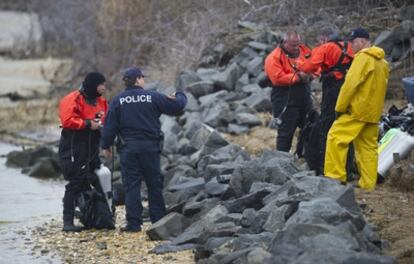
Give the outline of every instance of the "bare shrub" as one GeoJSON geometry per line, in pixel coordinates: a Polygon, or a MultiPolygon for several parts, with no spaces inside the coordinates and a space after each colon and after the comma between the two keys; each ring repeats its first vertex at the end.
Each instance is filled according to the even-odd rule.
{"type": "Polygon", "coordinates": [[[225,32],[233,32],[239,20],[250,20],[273,27],[312,24],[316,17],[328,13],[330,18],[341,15],[358,14],[365,16],[372,7],[380,7],[389,8],[405,4],[409,1],[375,0],[317,0],[313,1],[299,0],[184,0],[177,1],[163,0],[146,1],[142,0],[31,0],[32,9],[40,14],[45,34],[44,53],[54,56],[72,56],[75,60],[74,76],[79,76],[93,69],[98,69],[110,76],[110,80],[118,80],[120,71],[129,65],[135,64],[156,73],[153,79],[160,79],[172,84],[175,75],[183,69],[194,66],[201,56],[204,49],[214,40],[225,32]]]}

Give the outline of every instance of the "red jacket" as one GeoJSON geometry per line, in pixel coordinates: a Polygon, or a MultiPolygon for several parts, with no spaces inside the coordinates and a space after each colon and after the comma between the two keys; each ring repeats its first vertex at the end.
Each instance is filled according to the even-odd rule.
{"type": "Polygon", "coordinates": [[[299,62],[304,60],[311,55],[311,51],[308,47],[304,45],[299,46],[300,51],[300,55],[296,58],[289,58],[287,54],[283,51],[281,47],[277,48],[273,51],[266,57],[264,66],[266,74],[271,81],[273,85],[278,86],[288,86],[300,82],[300,80],[296,72],[295,68],[299,62]]]}
{"type": "Polygon", "coordinates": [[[79,90],[77,90],[72,92],[67,95],[60,101],[59,108],[59,115],[62,127],[63,128],[74,130],[83,130],[86,126],[87,120],[91,120],[96,118],[98,113],[100,116],[103,125],[108,108],[106,99],[100,96],[96,100],[95,106],[86,102],[86,100],[79,90]]]}
{"type": "MultiPolygon", "coordinates": [[[[298,63],[298,68],[302,71],[306,73],[318,73],[318,70],[321,68],[322,73],[327,72],[338,63],[342,53],[342,49],[334,42],[328,42],[316,47],[312,50],[312,54],[310,59],[302,61],[298,63]]],[[[348,43],[347,50],[346,52],[349,56],[345,56],[341,64],[343,65],[346,64],[351,63],[353,56],[354,55],[351,47],[351,43],[348,43]]],[[[337,79],[342,79],[345,75],[339,71],[333,71],[332,74],[337,79]]],[[[338,42],[343,48],[344,42],[338,42]]]]}

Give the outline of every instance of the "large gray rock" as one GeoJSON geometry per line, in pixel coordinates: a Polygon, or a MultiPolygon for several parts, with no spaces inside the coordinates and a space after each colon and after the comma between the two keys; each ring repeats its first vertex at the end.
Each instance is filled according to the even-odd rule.
{"type": "Polygon", "coordinates": [[[29,176],[40,178],[55,178],[60,176],[60,172],[59,167],[57,163],[54,159],[47,157],[43,157],[39,159],[38,159],[36,163],[31,167],[28,173],[29,176]]]}
{"type": "Polygon", "coordinates": [[[222,175],[227,175],[232,174],[234,170],[238,165],[237,163],[233,162],[224,162],[226,163],[218,164],[214,164],[208,165],[202,173],[200,173],[204,178],[206,182],[209,182],[211,179],[216,178],[222,175]]]}
{"type": "Polygon", "coordinates": [[[194,179],[191,179],[183,183],[179,183],[168,187],[168,191],[173,192],[175,192],[183,190],[190,190],[194,193],[198,193],[199,191],[203,190],[205,182],[203,178],[198,178],[194,179]]]}
{"type": "Polygon", "coordinates": [[[257,51],[250,47],[246,47],[242,49],[243,50],[232,59],[232,63],[237,63],[241,66],[245,68],[247,68],[247,65],[251,60],[259,55],[257,51]]]}
{"type": "Polygon", "coordinates": [[[213,76],[220,72],[219,71],[215,69],[209,68],[198,68],[196,72],[199,77],[201,80],[206,81],[213,81],[213,76]]]}
{"type": "Polygon", "coordinates": [[[164,134],[167,135],[171,133],[174,134],[178,134],[181,130],[181,128],[174,117],[166,116],[167,115],[162,115],[160,118],[161,126],[161,130],[163,130],[164,134]]]}
{"type": "Polygon", "coordinates": [[[223,184],[218,182],[216,178],[212,178],[209,182],[206,183],[204,187],[207,194],[211,195],[212,196],[219,196],[226,192],[229,187],[228,184],[223,184]]]}
{"type": "MultiPolygon", "coordinates": [[[[219,203],[219,199],[218,198],[204,199],[200,200],[202,199],[196,197],[200,195],[197,195],[191,199],[191,201],[186,203],[183,208],[182,211],[184,215],[188,217],[192,217],[197,214],[203,211],[209,210],[211,209],[219,203]]],[[[192,221],[196,220],[193,217],[192,221]]]]}
{"type": "Polygon", "coordinates": [[[40,159],[45,157],[47,158],[51,158],[55,157],[56,158],[57,153],[50,148],[45,146],[41,146],[33,149],[29,149],[21,151],[13,151],[8,154],[7,157],[6,165],[12,167],[18,167],[23,168],[27,167],[32,166],[40,159]]]}
{"type": "Polygon", "coordinates": [[[240,91],[242,88],[250,83],[249,78],[249,77],[248,73],[244,73],[237,81],[235,85],[235,89],[236,91],[240,91]]]}
{"type": "Polygon", "coordinates": [[[239,250],[246,249],[252,247],[260,247],[266,249],[271,245],[272,240],[274,236],[272,233],[268,232],[261,232],[263,233],[255,234],[239,234],[237,239],[236,239],[231,243],[234,250],[239,250]]]}
{"type": "Polygon", "coordinates": [[[216,130],[209,126],[201,123],[197,123],[197,126],[202,125],[196,128],[198,129],[192,133],[191,132],[192,135],[190,139],[190,145],[197,149],[201,149],[209,140],[214,141],[209,143],[211,143],[215,142],[217,140],[219,144],[217,145],[219,145],[223,144],[223,146],[228,144],[229,143],[225,144],[223,143],[221,139],[225,140],[221,137],[221,136],[216,130]]]}
{"type": "Polygon", "coordinates": [[[355,194],[353,188],[349,186],[346,187],[340,184],[336,181],[326,177],[321,177],[312,176],[308,177],[304,177],[299,179],[294,179],[293,181],[296,187],[304,191],[309,194],[313,197],[328,197],[333,199],[340,205],[346,209],[350,212],[356,215],[362,215],[361,211],[355,199],[355,194]]]}
{"type": "Polygon", "coordinates": [[[176,237],[183,232],[185,228],[187,228],[189,223],[187,218],[180,214],[174,212],[165,216],[161,219],[155,223],[150,226],[150,227],[146,232],[151,240],[168,240],[172,237],[176,237]]]}
{"type": "Polygon", "coordinates": [[[394,40],[392,31],[391,31],[385,30],[387,31],[382,31],[375,40],[374,43],[374,45],[378,46],[382,48],[383,48],[386,53],[386,54],[390,54],[393,48],[394,44],[394,40]]]}
{"type": "Polygon", "coordinates": [[[250,95],[260,93],[260,92],[262,89],[258,84],[254,83],[252,84],[250,84],[246,85],[241,88],[242,92],[247,93],[245,94],[250,95]]]}
{"type": "Polygon", "coordinates": [[[244,163],[240,166],[233,172],[232,177],[230,181],[230,186],[237,196],[239,196],[248,193],[250,189],[253,182],[264,182],[271,183],[277,185],[283,185],[288,179],[291,175],[297,172],[297,168],[293,164],[291,158],[283,159],[277,157],[262,163],[256,160],[250,161],[244,163]]]}
{"type": "Polygon", "coordinates": [[[260,210],[263,206],[264,205],[263,200],[264,197],[270,193],[266,190],[260,190],[260,191],[253,193],[248,194],[239,198],[227,201],[226,201],[222,204],[227,208],[230,213],[241,213],[247,208],[252,208],[256,210],[260,210]]]}
{"type": "Polygon", "coordinates": [[[244,104],[260,112],[271,111],[272,108],[270,100],[270,93],[272,88],[265,88],[256,93],[251,95],[243,101],[244,104]]]}
{"type": "Polygon", "coordinates": [[[248,126],[241,125],[229,123],[227,128],[227,132],[231,134],[238,135],[244,134],[248,133],[250,129],[249,128],[248,126]]]}
{"type": "MultiPolygon", "coordinates": [[[[340,264],[344,263],[349,264],[393,264],[398,262],[392,257],[365,253],[361,253],[348,250],[344,250],[339,248],[333,249],[326,249],[321,247],[321,248],[316,250],[312,252],[307,252],[299,256],[295,259],[291,259],[288,263],[297,264],[311,264],[315,263],[326,264],[340,264]]],[[[274,263],[272,262],[264,262],[267,263],[274,263]]]]}
{"type": "Polygon", "coordinates": [[[186,111],[195,112],[201,111],[200,110],[200,106],[197,100],[191,93],[188,93],[186,94],[187,98],[187,104],[185,108],[186,111]]]}
{"type": "Polygon", "coordinates": [[[153,249],[149,251],[150,253],[161,254],[169,253],[195,249],[201,246],[196,244],[191,243],[179,245],[176,245],[170,242],[168,242],[163,244],[158,245],[153,249]]]}
{"type": "Polygon", "coordinates": [[[178,140],[177,146],[176,148],[178,153],[182,154],[183,155],[189,155],[195,152],[196,150],[190,144],[190,140],[185,137],[182,137],[182,138],[178,140]]]}
{"type": "Polygon", "coordinates": [[[247,113],[240,113],[236,114],[235,118],[238,124],[243,125],[245,125],[251,127],[255,126],[262,125],[262,122],[256,115],[247,113]]]}
{"type": "Polygon", "coordinates": [[[227,215],[223,217],[222,217],[216,221],[216,223],[227,222],[232,222],[236,225],[240,225],[241,220],[243,216],[242,214],[238,213],[231,213],[227,215]]]}
{"type": "Polygon", "coordinates": [[[214,237],[228,237],[232,236],[238,232],[242,227],[238,226],[237,226],[232,222],[225,222],[221,223],[214,223],[206,226],[206,227],[199,238],[198,238],[197,242],[203,244],[207,242],[209,238],[214,237]]]}
{"type": "Polygon", "coordinates": [[[354,221],[354,219],[350,212],[340,206],[340,205],[330,198],[317,198],[307,202],[301,202],[298,209],[289,219],[286,223],[286,227],[287,226],[294,224],[304,223],[309,224],[322,224],[337,225],[349,221],[354,221]]]}
{"type": "Polygon", "coordinates": [[[250,76],[257,77],[262,71],[263,73],[263,57],[256,57],[247,64],[247,70],[250,75],[250,76]]]}
{"type": "Polygon", "coordinates": [[[257,248],[253,248],[247,255],[247,263],[252,264],[263,264],[265,260],[266,259],[271,257],[272,255],[261,247],[255,247],[257,248]]]}
{"type": "Polygon", "coordinates": [[[229,121],[229,117],[228,115],[230,111],[229,105],[225,102],[223,100],[219,100],[214,104],[209,107],[204,108],[202,112],[202,120],[207,124],[215,128],[226,126],[229,121]]]}
{"type": "Polygon", "coordinates": [[[250,193],[259,191],[260,190],[265,189],[269,191],[270,193],[276,191],[280,189],[282,187],[279,185],[275,185],[271,183],[261,182],[253,182],[249,191],[250,193]]]}
{"type": "Polygon", "coordinates": [[[177,237],[172,240],[172,243],[177,245],[189,243],[196,243],[206,229],[210,226],[215,223],[216,220],[228,214],[228,210],[222,205],[217,205],[203,216],[197,221],[193,223],[181,234],[177,237]]]}
{"type": "Polygon", "coordinates": [[[392,29],[392,34],[394,41],[394,43],[402,42],[406,40],[409,40],[413,35],[414,37],[414,21],[408,20],[406,20],[401,23],[401,24],[397,26],[392,29]]]}
{"type": "Polygon", "coordinates": [[[181,128],[175,119],[175,118],[163,115],[160,119],[161,123],[161,130],[163,131],[164,135],[164,139],[163,152],[167,154],[172,154],[177,152],[178,141],[178,137],[177,135],[181,130],[181,128]]]}
{"type": "Polygon", "coordinates": [[[229,142],[224,139],[221,134],[207,125],[202,125],[204,126],[195,133],[191,139],[190,144],[197,149],[199,149],[197,152],[191,155],[190,160],[195,164],[203,157],[212,153],[216,150],[220,148],[229,144],[229,142]]]}
{"type": "Polygon", "coordinates": [[[255,50],[259,51],[259,52],[268,50],[269,48],[269,46],[267,44],[255,41],[252,41],[247,44],[248,46],[249,47],[254,49],[255,50]]]}
{"type": "MultiPolygon", "coordinates": [[[[172,179],[178,179],[181,177],[185,177],[185,179],[192,178],[196,178],[197,176],[197,174],[194,168],[190,166],[185,164],[181,164],[174,167],[170,170],[168,171],[172,176],[169,177],[172,179]]],[[[174,182],[177,183],[179,182],[174,182]]]]}
{"type": "Polygon", "coordinates": [[[218,73],[217,74],[213,76],[214,85],[219,89],[224,89],[229,91],[234,90],[236,82],[240,78],[243,73],[242,69],[237,63],[233,63],[225,69],[225,71],[218,73]]]}
{"type": "Polygon", "coordinates": [[[187,86],[186,89],[188,91],[195,97],[198,98],[205,95],[212,93],[214,90],[214,83],[210,81],[201,81],[193,83],[192,83],[187,86]]]}
{"type": "Polygon", "coordinates": [[[410,20],[414,21],[414,5],[408,5],[410,6],[401,7],[400,12],[400,19],[403,20],[410,20]]]}
{"type": "Polygon", "coordinates": [[[217,165],[217,171],[223,172],[219,174],[227,174],[221,169],[220,165],[225,167],[229,169],[233,168],[233,164],[228,162],[236,161],[236,159],[238,163],[241,160],[246,161],[251,159],[250,155],[244,150],[239,146],[234,144],[229,144],[217,149],[209,155],[202,158],[197,165],[198,173],[202,174],[206,170],[209,165],[217,165]]]}
{"type": "Polygon", "coordinates": [[[201,81],[201,78],[195,72],[188,70],[184,70],[184,71],[180,73],[180,74],[176,79],[175,83],[175,87],[179,90],[183,90],[187,87],[194,83],[201,81]]]}
{"type": "Polygon", "coordinates": [[[218,100],[222,100],[227,94],[228,96],[228,91],[224,90],[221,90],[216,92],[200,97],[199,99],[201,106],[202,107],[207,108],[205,107],[210,107],[215,104],[218,100]]]}
{"type": "Polygon", "coordinates": [[[324,248],[333,250],[336,249],[356,251],[366,251],[367,247],[356,231],[354,226],[350,222],[346,222],[339,225],[334,226],[319,224],[320,225],[312,224],[297,224],[287,225],[283,230],[278,232],[272,241],[272,244],[269,249],[269,252],[273,253],[282,244],[294,245],[302,249],[306,252],[311,252],[318,249],[324,248]]]}
{"type": "Polygon", "coordinates": [[[287,216],[287,213],[290,209],[289,205],[284,205],[280,207],[274,207],[269,214],[269,215],[266,221],[263,226],[263,230],[270,232],[274,232],[283,228],[285,224],[287,216]]]}
{"type": "Polygon", "coordinates": [[[201,116],[197,115],[197,118],[193,117],[191,117],[187,119],[183,128],[184,129],[183,133],[186,138],[190,140],[199,129],[203,127],[203,123],[201,121],[201,116]]]}

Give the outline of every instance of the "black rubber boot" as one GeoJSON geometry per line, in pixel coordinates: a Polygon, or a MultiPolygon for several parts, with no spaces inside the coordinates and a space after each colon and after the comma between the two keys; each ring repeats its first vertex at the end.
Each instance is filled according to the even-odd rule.
{"type": "Polygon", "coordinates": [[[73,213],[72,215],[64,215],[63,218],[63,226],[62,231],[67,232],[78,232],[82,231],[82,227],[78,226],[75,226],[73,222],[74,217],[73,213]]]}

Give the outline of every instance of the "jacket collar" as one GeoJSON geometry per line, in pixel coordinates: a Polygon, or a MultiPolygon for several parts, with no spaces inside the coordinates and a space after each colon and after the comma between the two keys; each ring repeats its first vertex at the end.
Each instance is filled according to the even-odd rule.
{"type": "Polygon", "coordinates": [[[143,89],[143,87],[134,85],[135,86],[130,86],[126,87],[126,90],[139,89],[143,89]]]}

